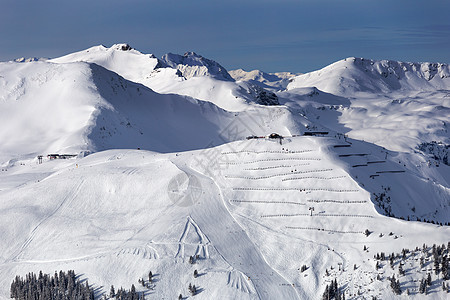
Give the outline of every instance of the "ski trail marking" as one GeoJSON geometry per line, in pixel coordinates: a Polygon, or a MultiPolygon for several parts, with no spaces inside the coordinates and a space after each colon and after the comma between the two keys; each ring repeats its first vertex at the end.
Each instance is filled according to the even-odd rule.
{"type": "Polygon", "coordinates": [[[35,236],[40,228],[40,226],[46,222],[52,217],[59,211],[60,211],[63,206],[74,199],[80,190],[82,185],[84,182],[84,180],[82,180],[69,195],[67,195],[53,211],[42,219],[33,229],[28,237],[22,245],[19,250],[18,250],[13,254],[9,260],[10,261],[17,260],[18,258],[34,239],[35,236]]]}

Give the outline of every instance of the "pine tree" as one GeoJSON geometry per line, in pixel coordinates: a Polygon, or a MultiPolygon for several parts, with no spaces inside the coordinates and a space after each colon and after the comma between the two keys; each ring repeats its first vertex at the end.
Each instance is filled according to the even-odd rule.
{"type": "Polygon", "coordinates": [[[426,283],[424,277],[420,282],[419,289],[419,293],[424,294],[426,291],[426,283]]]}
{"type": "Polygon", "coordinates": [[[17,286],[16,288],[17,282],[16,284],[17,276],[16,279],[11,283],[10,290],[10,298],[18,298],[17,293],[17,286]]]}
{"type": "Polygon", "coordinates": [[[428,273],[427,282],[426,282],[429,287],[430,285],[431,287],[432,283],[431,273],[428,273]]]}
{"type": "Polygon", "coordinates": [[[397,279],[395,287],[396,287],[395,290],[396,294],[400,295],[402,292],[400,287],[400,283],[399,279],[397,279]]]}
{"type": "Polygon", "coordinates": [[[404,274],[405,276],[405,273],[403,269],[402,264],[400,264],[399,267],[399,274],[403,276],[404,274]]]}
{"type": "Polygon", "coordinates": [[[330,285],[326,285],[325,290],[322,296],[322,299],[331,300],[340,300],[345,299],[345,296],[341,297],[341,295],[339,291],[338,283],[336,277],[335,279],[331,281],[330,285]]]}
{"type": "Polygon", "coordinates": [[[148,275],[149,281],[149,283],[152,283],[152,279],[153,275],[151,271],[150,271],[148,275]]]}
{"type": "Polygon", "coordinates": [[[198,271],[196,270],[194,270],[194,278],[197,278],[198,276],[198,271]]]}
{"type": "Polygon", "coordinates": [[[448,259],[446,255],[443,255],[441,261],[441,266],[443,279],[446,280],[450,279],[449,264],[449,263],[448,259]]]}
{"type": "Polygon", "coordinates": [[[391,279],[390,285],[394,292],[394,293],[398,295],[401,294],[400,285],[400,281],[395,279],[395,275],[393,275],[391,279]]]}
{"type": "Polygon", "coordinates": [[[115,296],[115,290],[113,285],[111,285],[110,292],[110,298],[116,297],[115,296]]]}
{"type": "Polygon", "coordinates": [[[326,285],[325,290],[322,297],[323,300],[329,300],[330,298],[330,294],[329,287],[330,286],[326,285]]]}

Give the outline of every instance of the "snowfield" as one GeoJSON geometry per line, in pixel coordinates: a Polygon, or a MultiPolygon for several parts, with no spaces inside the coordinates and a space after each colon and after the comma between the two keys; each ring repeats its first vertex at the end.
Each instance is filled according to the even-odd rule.
{"type": "Polygon", "coordinates": [[[8,300],[10,284],[16,275],[74,269],[83,281],[88,279],[98,298],[109,295],[110,286],[130,288],[132,284],[149,299],[177,299],[180,294],[186,299],[321,299],[327,285],[336,279],[345,299],[447,299],[449,294],[441,287],[450,283],[434,265],[433,245],[442,246],[448,258],[450,202],[450,167],[448,163],[450,107],[450,76],[448,64],[408,63],[349,58],[312,73],[298,75],[235,71],[229,73],[218,63],[191,52],[184,55],[167,54],[161,59],[135,50],[124,43],[110,47],[98,46],[62,57],[43,61],[4,62],[0,64],[0,244],[0,298],[8,300]],[[257,101],[262,93],[275,93],[279,105],[263,105],[257,101]],[[425,295],[419,291],[420,281],[429,275],[432,279],[425,295]],[[151,271],[154,275],[153,283],[144,287],[137,282],[151,271]],[[393,274],[400,283],[401,295],[395,294],[389,283],[393,274]],[[49,159],[48,154],[74,154],[70,159],[49,159]],[[188,284],[195,284],[198,292],[193,296],[189,293],[188,284]],[[278,133],[285,138],[267,138],[270,133],[278,133]],[[387,259],[377,258],[383,252],[387,259]]]}

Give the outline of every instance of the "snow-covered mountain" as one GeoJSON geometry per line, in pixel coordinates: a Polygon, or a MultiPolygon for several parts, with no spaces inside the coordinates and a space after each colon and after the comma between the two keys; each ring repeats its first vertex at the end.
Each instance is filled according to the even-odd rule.
{"type": "Polygon", "coordinates": [[[29,58],[21,57],[22,58],[18,58],[13,61],[18,62],[28,62],[41,61],[45,61],[48,59],[46,58],[39,58],[33,57],[29,58]]]}
{"type": "Polygon", "coordinates": [[[229,71],[229,73],[234,80],[239,81],[249,82],[260,86],[260,87],[274,91],[278,91],[286,89],[287,85],[289,84],[290,80],[299,75],[288,72],[267,73],[259,70],[246,71],[242,69],[238,69],[229,71]]]}
{"type": "Polygon", "coordinates": [[[221,108],[231,111],[241,111],[249,109],[249,104],[256,103],[266,105],[265,101],[260,101],[259,94],[264,94],[265,90],[260,88],[257,94],[253,85],[235,83],[224,67],[216,62],[203,57],[192,52],[187,52],[184,56],[173,54],[165,54],[161,61],[152,54],[144,54],[134,49],[127,44],[116,44],[109,48],[99,46],[50,60],[55,63],[84,62],[94,63],[102,66],[107,69],[119,74],[128,80],[142,84],[159,93],[167,94],[171,93],[188,96],[213,103],[221,108]]]}
{"type": "Polygon", "coordinates": [[[279,120],[267,121],[263,125],[246,119],[259,118],[267,113],[265,107],[259,107],[243,112],[230,113],[209,102],[173,94],[158,94],[147,87],[127,80],[119,75],[96,64],[83,62],[69,63],[56,63],[37,62],[20,64],[8,62],[0,64],[0,84],[3,88],[0,92],[0,126],[6,130],[0,131],[1,140],[0,153],[6,157],[15,157],[23,155],[34,156],[47,153],[77,153],[87,151],[91,152],[119,148],[140,148],[163,152],[183,151],[196,149],[244,138],[252,134],[263,134],[268,131],[275,130],[290,134],[279,120]],[[248,124],[246,129],[230,137],[221,134],[232,121],[240,118],[248,124]]]}
{"type": "Polygon", "coordinates": [[[258,71],[227,71],[218,63],[191,52],[184,55],[167,54],[161,59],[140,52],[124,43],[109,47],[99,46],[50,60],[25,60],[0,63],[0,270],[0,299],[8,298],[10,284],[16,275],[74,269],[81,280],[88,279],[98,298],[109,295],[110,286],[130,288],[132,284],[148,298],[190,298],[189,283],[197,287],[196,299],[319,299],[335,280],[346,299],[447,299],[446,261],[449,252],[450,168],[448,164],[450,108],[449,67],[444,64],[422,64],[349,58],[314,72],[293,77],[290,73],[269,74],[258,71]],[[54,159],[47,154],[77,154],[71,159],[54,159]],[[424,294],[421,280],[431,278],[424,294]],[[270,133],[278,133],[285,138],[267,138],[270,133]],[[152,282],[148,280],[149,270],[154,274],[152,282]]]}
{"type": "Polygon", "coordinates": [[[233,81],[233,79],[224,67],[212,60],[206,58],[193,52],[187,52],[183,55],[180,55],[171,53],[165,54],[161,59],[169,66],[178,69],[185,78],[189,79],[193,77],[198,77],[209,76],[221,80],[229,81],[233,81]]]}
{"type": "Polygon", "coordinates": [[[70,54],[50,60],[50,62],[57,63],[82,62],[95,63],[122,76],[127,79],[136,82],[142,83],[141,81],[149,76],[155,69],[167,67],[162,61],[152,54],[144,54],[134,49],[129,44],[116,44],[108,48],[102,45],[93,47],[88,49],[70,54]]]}
{"type": "Polygon", "coordinates": [[[378,93],[386,93],[400,91],[432,91],[445,89],[447,91],[450,87],[450,68],[448,64],[438,63],[408,63],[388,60],[376,61],[368,59],[351,57],[337,62],[317,71],[297,76],[292,81],[286,88],[290,90],[301,87],[309,87],[314,86],[326,92],[333,93],[338,95],[361,92],[378,93]]]}

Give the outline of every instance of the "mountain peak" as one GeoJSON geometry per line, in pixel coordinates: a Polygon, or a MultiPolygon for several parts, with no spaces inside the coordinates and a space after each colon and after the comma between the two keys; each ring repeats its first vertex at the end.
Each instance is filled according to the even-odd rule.
{"type": "Polygon", "coordinates": [[[102,45],[96,46],[58,58],[52,59],[51,62],[58,63],[85,62],[94,63],[119,74],[125,78],[132,81],[139,82],[146,78],[156,69],[166,67],[164,63],[152,54],[144,54],[136,50],[126,43],[117,43],[108,48],[102,45]]]}
{"type": "Polygon", "coordinates": [[[134,50],[134,48],[132,48],[129,44],[125,43],[118,43],[120,44],[115,44],[110,48],[114,49],[124,51],[134,50]]]}
{"type": "Polygon", "coordinates": [[[193,57],[191,56],[195,57],[204,58],[200,55],[199,55],[192,51],[188,51],[186,52],[185,52],[183,56],[186,57],[193,57]]]}
{"type": "Polygon", "coordinates": [[[170,53],[164,55],[162,59],[167,65],[180,71],[184,77],[188,79],[194,77],[200,77],[207,76],[212,77],[216,79],[228,81],[234,81],[225,68],[215,61],[206,58],[191,51],[185,52],[183,56],[181,55],[170,53]]]}
{"type": "Polygon", "coordinates": [[[32,62],[41,61],[45,61],[48,59],[44,58],[40,58],[32,57],[28,58],[23,57],[15,59],[14,58],[14,62],[21,62],[19,63],[26,62],[32,62]]]}
{"type": "Polygon", "coordinates": [[[229,71],[229,74],[237,81],[241,81],[248,82],[261,87],[265,89],[276,91],[285,89],[289,82],[289,80],[300,74],[294,74],[289,72],[269,73],[264,72],[259,70],[246,71],[242,69],[238,69],[229,71]]]}
{"type": "Polygon", "coordinates": [[[301,87],[310,87],[315,86],[324,91],[340,95],[348,93],[361,92],[367,92],[386,93],[394,91],[407,90],[423,90],[448,89],[450,86],[450,69],[448,65],[443,63],[418,63],[404,62],[389,60],[375,60],[362,58],[350,57],[336,62],[317,71],[305,74],[295,77],[288,86],[288,90],[301,87]]]}

